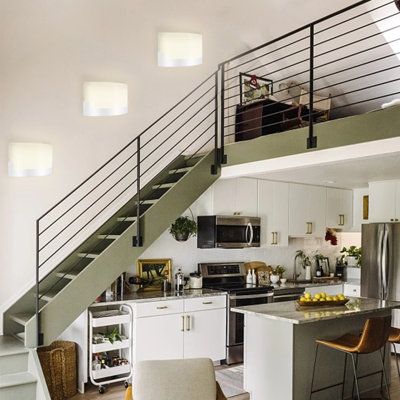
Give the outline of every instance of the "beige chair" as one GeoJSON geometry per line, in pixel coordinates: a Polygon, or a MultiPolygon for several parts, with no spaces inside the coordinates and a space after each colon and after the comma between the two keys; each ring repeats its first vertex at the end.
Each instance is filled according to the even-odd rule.
{"type": "Polygon", "coordinates": [[[213,363],[210,359],[201,358],[197,359],[175,360],[151,361],[144,361],[136,363],[134,370],[133,395],[134,400],[227,400],[216,381],[213,363]]]}

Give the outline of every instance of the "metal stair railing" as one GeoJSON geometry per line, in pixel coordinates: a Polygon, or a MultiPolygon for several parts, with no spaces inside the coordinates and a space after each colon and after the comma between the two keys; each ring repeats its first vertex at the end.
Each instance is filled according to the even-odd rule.
{"type": "MultiPolygon", "coordinates": [[[[105,222],[128,202],[132,201],[132,209],[135,213],[136,233],[134,243],[137,247],[142,245],[141,234],[142,230],[140,218],[143,213],[140,209],[148,199],[142,195],[143,187],[174,160],[184,156],[186,165],[192,159],[214,149],[214,164],[209,172],[216,175],[220,167],[218,119],[218,71],[215,71],[119,151],[81,183],[36,220],[36,306],[37,342],[39,346],[42,342],[40,319],[41,303],[46,295],[59,288],[63,278],[76,268],[83,260],[71,265],[56,282],[42,290],[43,283],[62,261],[70,255],[105,222]]],[[[113,227],[105,236],[110,236],[124,228],[129,215],[113,227]]],[[[96,245],[86,252],[86,256],[96,252],[96,245]]]]}

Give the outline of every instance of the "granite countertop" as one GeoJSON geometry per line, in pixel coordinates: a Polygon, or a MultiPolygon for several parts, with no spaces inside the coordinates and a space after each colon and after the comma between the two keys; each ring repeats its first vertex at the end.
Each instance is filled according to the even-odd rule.
{"type": "Polygon", "coordinates": [[[300,289],[312,287],[330,286],[341,285],[345,282],[340,280],[338,281],[314,282],[308,282],[310,283],[304,282],[297,283],[291,282],[287,282],[284,284],[276,284],[272,285],[274,288],[274,293],[276,293],[290,291],[290,289],[300,289]]]}
{"type": "Polygon", "coordinates": [[[174,292],[148,291],[143,291],[131,293],[124,294],[122,298],[120,297],[116,299],[110,300],[106,300],[98,302],[93,303],[90,307],[96,307],[118,305],[129,303],[134,303],[147,302],[180,299],[202,297],[214,296],[226,294],[226,292],[217,290],[205,289],[188,289],[180,293],[174,292]]]}
{"type": "Polygon", "coordinates": [[[282,302],[232,308],[233,311],[243,314],[250,314],[259,316],[265,318],[295,324],[311,323],[321,321],[372,313],[378,311],[400,308],[400,302],[382,301],[382,300],[366,298],[350,298],[350,301],[344,306],[334,306],[330,307],[326,306],[305,307],[301,307],[294,301],[282,302]]]}

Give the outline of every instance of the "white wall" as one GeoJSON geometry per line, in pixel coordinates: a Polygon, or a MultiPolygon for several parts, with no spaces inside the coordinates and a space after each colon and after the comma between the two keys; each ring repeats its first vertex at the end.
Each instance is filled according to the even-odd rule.
{"type": "Polygon", "coordinates": [[[34,221],[47,209],[79,183],[109,157],[212,71],[218,62],[246,49],[354,2],[349,0],[322,3],[317,0],[303,0],[298,13],[300,2],[291,0],[253,0],[245,4],[238,0],[205,1],[83,0],[0,0],[0,266],[0,312],[34,281],[35,250],[34,221]],[[202,66],[192,68],[164,69],[156,67],[156,34],[163,30],[203,32],[204,38],[204,61],[202,66]],[[100,118],[84,118],[81,114],[81,86],[85,80],[106,80],[127,82],[129,86],[129,114],[120,117],[100,118]],[[40,141],[52,143],[54,147],[54,173],[51,177],[15,179],[7,177],[7,146],[10,141],[40,141]]]}

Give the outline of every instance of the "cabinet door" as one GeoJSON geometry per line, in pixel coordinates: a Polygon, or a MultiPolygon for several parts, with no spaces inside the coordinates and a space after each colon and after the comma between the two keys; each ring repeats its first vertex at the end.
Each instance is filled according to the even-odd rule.
{"type": "Polygon", "coordinates": [[[297,237],[322,237],[325,235],[326,219],[326,188],[317,186],[294,184],[289,184],[289,235],[297,237]]]}
{"type": "Polygon", "coordinates": [[[311,295],[316,295],[314,294],[323,292],[329,295],[335,295],[343,293],[343,285],[339,285],[317,286],[318,287],[305,288],[305,291],[311,293],[311,295]]]}
{"type": "Polygon", "coordinates": [[[256,179],[244,178],[238,178],[236,186],[236,198],[235,211],[241,215],[248,216],[258,216],[258,204],[257,200],[258,186],[258,182],[256,179]]]}
{"type": "Polygon", "coordinates": [[[233,215],[235,211],[236,202],[235,201],[236,191],[236,187],[237,179],[220,179],[214,184],[213,189],[213,207],[215,215],[233,215]]]}
{"type": "Polygon", "coordinates": [[[260,180],[258,182],[258,215],[261,219],[261,246],[288,246],[289,210],[289,184],[285,183],[260,180]]]}
{"type": "Polygon", "coordinates": [[[352,226],[353,213],[352,211],[353,205],[352,198],[353,200],[353,195],[351,190],[340,189],[332,188],[327,188],[327,200],[326,223],[327,227],[345,230],[349,230],[352,226]]]}
{"type": "Polygon", "coordinates": [[[203,311],[199,311],[185,314],[184,352],[184,358],[210,358],[214,361],[222,360],[226,358],[226,308],[203,311]]]}
{"type": "Polygon", "coordinates": [[[386,181],[382,182],[371,182],[369,185],[369,222],[389,222],[396,218],[396,203],[397,181],[386,181]]]}
{"type": "Polygon", "coordinates": [[[396,209],[395,220],[397,223],[400,219],[400,182],[397,182],[396,187],[396,209]]]}
{"type": "Polygon", "coordinates": [[[175,359],[179,359],[183,358],[183,337],[184,333],[183,328],[184,318],[184,314],[173,314],[169,315],[139,318],[135,318],[135,333],[134,337],[135,357],[135,362],[145,360],[175,359]]]}

